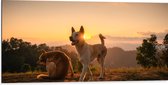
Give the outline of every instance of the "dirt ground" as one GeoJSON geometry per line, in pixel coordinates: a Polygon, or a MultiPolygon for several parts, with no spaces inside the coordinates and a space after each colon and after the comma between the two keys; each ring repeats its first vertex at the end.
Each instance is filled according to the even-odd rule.
{"type": "MultiPolygon", "coordinates": [[[[99,78],[98,80],[99,73],[97,72],[98,73],[93,73],[94,78],[93,78],[94,80],[93,81],[133,81],[150,80],[168,80],[168,70],[166,69],[164,70],[139,70],[134,71],[136,70],[131,70],[127,71],[129,70],[124,71],[126,70],[122,70],[110,71],[106,72],[105,77],[105,78],[100,80],[99,78]]],[[[59,80],[40,79],[36,79],[37,75],[42,74],[39,72],[30,72],[28,73],[6,73],[2,74],[2,83],[7,83],[24,82],[34,82],[32,83],[38,82],[36,83],[41,82],[77,82],[79,78],[80,74],[81,73],[75,73],[75,74],[72,78],[69,73],[64,80],[61,81],[59,80]]],[[[86,82],[88,82],[88,81],[88,75],[85,79],[86,82]]],[[[89,82],[93,82],[91,81],[89,81],[89,82]]]]}

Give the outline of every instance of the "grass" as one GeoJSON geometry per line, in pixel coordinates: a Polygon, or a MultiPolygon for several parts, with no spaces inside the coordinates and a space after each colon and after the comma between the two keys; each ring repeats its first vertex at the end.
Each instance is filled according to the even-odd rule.
{"type": "Polygon", "coordinates": [[[138,67],[140,68],[123,68],[108,70],[108,72],[112,73],[110,74],[115,76],[119,76],[122,78],[114,79],[115,80],[167,80],[168,78],[168,68],[163,67],[163,68],[154,67],[150,68],[145,68],[147,69],[143,68],[142,68],[138,67]]]}
{"type": "MultiPolygon", "coordinates": [[[[156,67],[145,69],[146,68],[142,68],[138,67],[140,68],[126,68],[110,69],[106,69],[105,78],[100,80],[98,79],[99,73],[100,72],[94,69],[93,74],[94,78],[93,76],[94,81],[131,81],[148,80],[168,80],[168,68],[165,67],[161,68],[156,67]]],[[[57,82],[57,80],[53,80],[41,79],[42,80],[36,79],[36,77],[37,75],[42,73],[46,73],[44,72],[27,72],[25,73],[3,73],[2,76],[2,82],[5,83],[10,82],[8,83],[17,82],[57,82]]],[[[80,74],[81,73],[75,73],[74,77],[71,77],[70,74],[67,75],[65,80],[63,81],[68,82],[73,82],[78,81],[80,74]]],[[[89,78],[87,75],[86,80],[86,82],[89,78]]]]}

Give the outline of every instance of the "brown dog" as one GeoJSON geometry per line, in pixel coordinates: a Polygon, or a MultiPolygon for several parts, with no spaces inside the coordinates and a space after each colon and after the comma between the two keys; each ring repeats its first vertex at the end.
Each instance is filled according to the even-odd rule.
{"type": "Polygon", "coordinates": [[[83,81],[87,72],[89,72],[90,76],[90,80],[93,80],[92,73],[89,67],[89,66],[92,60],[93,61],[96,57],[97,59],[97,60],[101,67],[101,72],[99,78],[103,78],[104,76],[103,77],[104,73],[104,60],[107,53],[107,50],[104,44],[104,41],[105,37],[101,34],[99,35],[101,42],[101,44],[90,45],[85,42],[84,37],[84,30],[83,26],[81,26],[80,31],[76,32],[75,31],[73,27],[72,28],[72,33],[70,37],[70,41],[73,43],[71,43],[73,46],[74,44],[77,50],[80,55],[80,62],[81,62],[83,66],[82,73],[81,73],[79,81],[83,81]]]}
{"type": "Polygon", "coordinates": [[[40,55],[39,59],[38,64],[45,65],[46,67],[46,69],[48,73],[48,75],[42,74],[41,74],[37,76],[38,80],[40,78],[47,78],[60,80],[64,80],[64,79],[68,72],[68,70],[69,66],[71,70],[71,74],[73,77],[74,72],[72,67],[71,60],[66,54],[60,51],[45,52],[45,51],[40,55]]]}

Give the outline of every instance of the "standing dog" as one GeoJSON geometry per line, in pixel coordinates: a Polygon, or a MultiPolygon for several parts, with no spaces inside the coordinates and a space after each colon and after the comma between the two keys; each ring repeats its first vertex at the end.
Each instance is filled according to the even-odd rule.
{"type": "Polygon", "coordinates": [[[79,81],[84,81],[85,77],[87,72],[89,72],[90,76],[90,80],[93,80],[93,76],[91,71],[89,67],[89,66],[92,60],[93,61],[96,57],[99,64],[100,64],[101,68],[100,76],[99,77],[100,79],[104,77],[104,60],[107,53],[107,49],[104,44],[104,41],[105,37],[101,34],[99,34],[100,40],[101,40],[101,44],[90,45],[85,42],[84,37],[84,30],[83,26],[81,26],[80,31],[76,32],[75,31],[73,27],[72,27],[71,31],[72,29],[72,33],[70,37],[69,36],[72,45],[76,45],[75,46],[80,56],[80,62],[82,63],[83,67],[82,72],[80,76],[79,81]]]}

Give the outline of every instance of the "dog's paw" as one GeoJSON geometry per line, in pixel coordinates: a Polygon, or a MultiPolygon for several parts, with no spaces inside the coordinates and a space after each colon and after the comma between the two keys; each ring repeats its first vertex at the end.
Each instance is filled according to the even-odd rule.
{"type": "Polygon", "coordinates": [[[93,81],[93,77],[90,77],[88,81],[93,81]]]}
{"type": "Polygon", "coordinates": [[[97,77],[100,79],[104,79],[105,78],[101,76],[97,77]]]}
{"type": "Polygon", "coordinates": [[[80,77],[79,80],[79,82],[83,82],[85,80],[80,77]]]}

